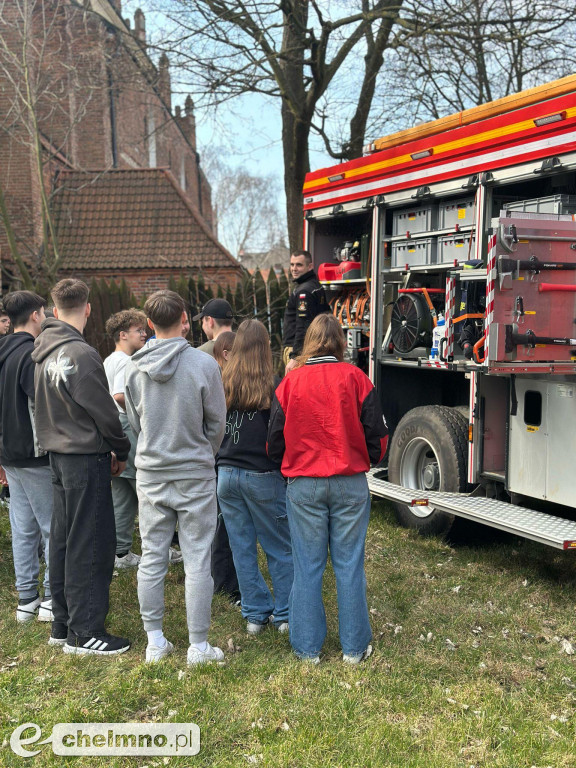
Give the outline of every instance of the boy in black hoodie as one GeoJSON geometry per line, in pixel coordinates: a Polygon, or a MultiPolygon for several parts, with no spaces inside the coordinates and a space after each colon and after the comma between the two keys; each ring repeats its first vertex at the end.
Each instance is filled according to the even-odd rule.
{"type": "Polygon", "coordinates": [[[32,356],[35,363],[36,428],[40,445],[50,453],[54,501],[54,508],[50,536],[50,580],[54,618],[50,643],[62,645],[65,653],[109,655],[122,653],[130,648],[130,641],[107,634],[104,624],[109,605],[109,589],[113,571],[116,543],[114,515],[111,492],[111,477],[123,472],[131,444],[122,430],[116,406],[111,396],[100,356],[82,336],[90,311],[88,286],[80,280],[63,279],[50,292],[55,305],[53,317],[44,322],[32,356]]]}
{"type": "Polygon", "coordinates": [[[10,518],[16,586],[19,596],[16,617],[19,622],[28,622],[36,617],[41,621],[51,621],[52,617],[48,567],[45,571],[43,599],[39,594],[39,544],[43,544],[46,562],[49,554],[49,533],[53,505],[50,467],[47,454],[38,447],[32,415],[34,406],[34,364],[31,358],[35,338],[40,334],[46,300],[31,291],[16,291],[7,296],[4,310],[13,326],[15,333],[0,337],[0,461],[11,490],[10,518]]]}

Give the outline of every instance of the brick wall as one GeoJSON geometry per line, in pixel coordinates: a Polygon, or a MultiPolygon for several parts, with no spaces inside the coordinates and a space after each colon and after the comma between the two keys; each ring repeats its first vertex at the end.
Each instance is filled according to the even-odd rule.
{"type": "MultiPolygon", "coordinates": [[[[188,98],[183,109],[171,114],[169,64],[164,61],[161,76],[150,60],[137,55],[127,42],[135,34],[120,23],[114,26],[70,0],[52,0],[36,6],[46,14],[37,16],[33,26],[37,40],[42,40],[43,56],[34,62],[45,90],[39,102],[38,119],[47,147],[51,144],[62,154],[59,163],[80,169],[108,169],[115,163],[119,167],[151,167],[151,142],[155,144],[155,166],[169,168],[209,227],[213,224],[210,187],[200,167],[196,147],[195,124],[192,101],[188,98]]],[[[14,121],[14,96],[5,77],[0,84],[0,121],[9,131],[0,131],[0,180],[16,234],[31,265],[39,257],[42,236],[39,184],[29,137],[25,139],[25,130],[14,121]]],[[[17,17],[18,9],[14,3],[7,3],[3,10],[3,34],[15,51],[22,46],[21,30],[9,26],[17,17]]],[[[4,228],[0,225],[0,259],[10,262],[4,228]]],[[[138,12],[140,41],[144,36],[142,13],[138,12]]],[[[50,193],[52,178],[45,173],[46,190],[50,193]]],[[[120,0],[115,0],[114,6],[120,11],[120,0]]],[[[141,42],[139,50],[145,52],[145,43],[141,42]]]]}

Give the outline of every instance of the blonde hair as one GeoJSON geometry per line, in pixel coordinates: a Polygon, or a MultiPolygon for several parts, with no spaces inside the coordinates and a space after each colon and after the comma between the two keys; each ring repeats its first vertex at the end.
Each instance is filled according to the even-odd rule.
{"type": "Polygon", "coordinates": [[[241,411],[264,410],[270,408],[274,387],[274,379],[272,355],[269,335],[264,325],[259,320],[249,319],[242,322],[237,331],[232,351],[222,374],[227,410],[236,409],[241,411]]]}
{"type": "Polygon", "coordinates": [[[313,320],[308,329],[304,340],[302,352],[297,359],[297,366],[299,367],[305,364],[308,359],[328,355],[336,357],[339,362],[343,361],[346,342],[343,330],[336,318],[331,313],[324,313],[319,315],[313,320]]]}

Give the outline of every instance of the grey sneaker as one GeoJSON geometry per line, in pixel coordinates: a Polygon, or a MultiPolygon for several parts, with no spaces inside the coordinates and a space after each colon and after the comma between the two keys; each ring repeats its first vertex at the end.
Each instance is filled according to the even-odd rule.
{"type": "Polygon", "coordinates": [[[275,629],[280,633],[284,634],[289,632],[289,623],[287,622],[280,622],[282,623],[274,624],[275,629]]]}
{"type": "Polygon", "coordinates": [[[219,647],[213,647],[208,643],[206,650],[202,651],[192,646],[188,647],[187,658],[187,665],[194,665],[223,661],[224,659],[224,653],[219,647]]]}
{"type": "Polygon", "coordinates": [[[298,656],[297,654],[297,658],[302,662],[311,664],[316,665],[320,664],[320,657],[319,655],[315,656],[298,656]]]}
{"type": "Polygon", "coordinates": [[[183,556],[181,551],[173,547],[170,547],[169,552],[169,563],[170,565],[182,562],[183,560],[183,556]]]}
{"type": "Polygon", "coordinates": [[[168,639],[165,646],[161,647],[153,645],[148,645],[146,649],[146,663],[156,663],[174,652],[174,646],[168,639]]]}
{"type": "Polygon", "coordinates": [[[19,602],[17,607],[16,618],[19,623],[24,623],[34,619],[42,602],[43,601],[39,596],[25,603],[19,602]]]}
{"type": "Polygon", "coordinates": [[[248,634],[253,635],[257,635],[261,633],[267,626],[268,622],[262,623],[257,623],[248,621],[246,625],[246,630],[248,634]]]}
{"type": "Polygon", "coordinates": [[[43,622],[53,622],[52,603],[51,598],[42,601],[39,606],[37,620],[43,622]]]}
{"type": "Polygon", "coordinates": [[[356,665],[368,658],[372,654],[373,648],[370,643],[362,654],[356,655],[343,654],[343,661],[349,664],[356,665]]]}
{"type": "Polygon", "coordinates": [[[131,551],[129,551],[124,557],[115,556],[115,562],[114,567],[117,569],[126,569],[139,566],[140,561],[141,557],[131,551]]]}

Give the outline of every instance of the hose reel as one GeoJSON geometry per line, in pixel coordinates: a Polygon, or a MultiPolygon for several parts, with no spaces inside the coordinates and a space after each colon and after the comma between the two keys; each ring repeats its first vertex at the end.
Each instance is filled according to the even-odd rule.
{"type": "Polygon", "coordinates": [[[422,295],[415,293],[406,293],[399,296],[393,305],[391,317],[391,337],[396,352],[400,354],[408,354],[418,347],[431,347],[433,323],[431,312],[422,295]]]}

